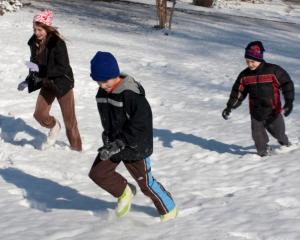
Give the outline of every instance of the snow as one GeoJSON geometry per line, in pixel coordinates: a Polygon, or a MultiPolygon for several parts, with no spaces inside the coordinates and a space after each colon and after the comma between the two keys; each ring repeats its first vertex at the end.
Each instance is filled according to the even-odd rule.
{"type": "MultiPolygon", "coordinates": [[[[34,240],[131,239],[136,238],[143,239],[268,240],[300,240],[300,173],[299,156],[300,150],[299,71],[300,31],[299,25],[209,13],[205,15],[181,12],[176,12],[172,32],[167,36],[161,31],[153,30],[152,26],[156,24],[155,9],[150,6],[115,2],[93,1],[88,4],[75,0],[71,2],[55,0],[51,1],[33,1],[31,7],[25,7],[17,13],[7,13],[0,18],[0,83],[0,186],[1,240],[34,240]],[[115,199],[95,185],[87,176],[101,142],[101,125],[96,106],[95,97],[97,86],[89,77],[89,61],[97,50],[110,51],[118,58],[122,71],[129,73],[142,82],[153,111],[154,135],[154,153],[151,158],[153,174],[173,195],[179,210],[179,218],[162,224],[152,203],[139,191],[134,199],[132,211],[125,218],[117,219],[114,215],[115,199]],[[30,57],[27,42],[32,33],[32,17],[39,9],[52,9],[55,13],[55,24],[66,38],[71,62],[76,80],[75,95],[77,116],[84,149],[82,153],[71,151],[64,133],[60,134],[57,145],[45,151],[38,150],[47,133],[32,117],[38,93],[17,92],[16,88],[18,83],[24,79],[27,71],[24,62],[30,57]],[[287,132],[294,146],[281,149],[273,138],[270,143],[275,150],[274,155],[264,158],[257,156],[251,139],[249,115],[246,102],[238,109],[234,111],[228,121],[222,119],[221,114],[229,95],[233,83],[238,74],[245,66],[243,55],[245,46],[250,40],[262,40],[267,50],[265,57],[269,61],[280,65],[288,71],[295,83],[296,95],[294,111],[286,120],[287,132]]],[[[59,107],[56,101],[51,112],[63,122],[59,107]]],[[[133,180],[121,164],[118,170],[132,182],[133,180]]]]}
{"type": "Polygon", "coordinates": [[[240,15],[241,14],[245,16],[268,19],[279,20],[283,21],[283,20],[291,22],[299,23],[300,3],[296,4],[295,2],[280,0],[256,0],[254,5],[251,1],[246,1],[242,2],[237,0],[217,0],[214,8],[226,9],[228,13],[234,12],[238,11],[240,15]]]}
{"type": "MultiPolygon", "coordinates": [[[[282,21],[300,24],[299,16],[300,14],[300,2],[297,0],[215,0],[213,6],[210,8],[199,6],[193,5],[193,0],[176,0],[176,7],[177,11],[184,11],[193,12],[201,15],[211,13],[215,15],[228,15],[260,19],[284,22],[282,21]]],[[[124,0],[122,1],[129,2],[141,3],[149,5],[155,5],[155,1],[143,0],[124,0]]],[[[168,2],[168,6],[171,7],[173,2],[168,2]]]]}

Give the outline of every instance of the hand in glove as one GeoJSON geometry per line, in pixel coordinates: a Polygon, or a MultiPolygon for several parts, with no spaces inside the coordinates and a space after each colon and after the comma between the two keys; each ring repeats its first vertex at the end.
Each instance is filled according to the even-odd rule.
{"type": "Polygon", "coordinates": [[[293,108],[293,102],[289,100],[287,101],[286,101],[284,106],[283,108],[284,116],[286,116],[286,117],[292,112],[293,108]]]}
{"type": "Polygon", "coordinates": [[[32,62],[28,61],[26,61],[25,64],[29,69],[30,71],[35,72],[39,72],[39,66],[36,64],[32,62]]]}
{"type": "Polygon", "coordinates": [[[118,153],[124,149],[125,147],[125,143],[124,145],[123,141],[117,139],[113,142],[109,143],[108,145],[104,145],[104,146],[98,149],[99,155],[101,160],[107,160],[111,158],[114,155],[118,153]]]}
{"type": "Polygon", "coordinates": [[[226,120],[228,120],[229,116],[231,112],[231,109],[227,107],[223,110],[222,115],[222,117],[226,120]]]}
{"type": "Polygon", "coordinates": [[[17,85],[19,86],[17,87],[18,91],[22,91],[26,88],[28,87],[28,83],[25,81],[23,81],[17,85]]]}

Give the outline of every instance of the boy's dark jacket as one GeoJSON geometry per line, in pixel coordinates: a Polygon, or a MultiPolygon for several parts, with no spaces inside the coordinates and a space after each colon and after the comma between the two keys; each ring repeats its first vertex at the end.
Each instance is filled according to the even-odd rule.
{"type": "Polygon", "coordinates": [[[247,68],[241,72],[233,86],[227,106],[230,108],[237,108],[249,93],[249,103],[250,113],[252,117],[259,121],[261,121],[275,118],[282,111],[282,107],[280,97],[280,89],[284,96],[285,103],[294,101],[294,85],[288,74],[284,69],[277,65],[264,62],[263,61],[256,70],[252,71],[248,68],[247,68]]]}
{"type": "Polygon", "coordinates": [[[145,97],[145,92],[142,86],[133,79],[132,77],[124,75],[121,83],[114,89],[112,93],[108,93],[100,87],[96,96],[98,111],[99,111],[102,124],[104,130],[103,134],[104,138],[108,137],[109,141],[112,142],[118,139],[122,140],[125,144],[126,148],[111,158],[114,161],[135,161],[144,159],[152,154],[153,150],[153,137],[152,112],[149,104],[145,97]]]}
{"type": "Polygon", "coordinates": [[[58,37],[54,35],[50,35],[46,41],[46,45],[43,51],[42,56],[38,61],[37,57],[37,53],[36,38],[34,34],[29,40],[28,43],[31,52],[31,56],[30,61],[34,63],[38,64],[39,68],[38,78],[39,77],[49,82],[47,85],[55,90],[57,97],[61,97],[74,87],[74,79],[72,69],[69,63],[69,59],[67,50],[65,42],[58,37]]]}

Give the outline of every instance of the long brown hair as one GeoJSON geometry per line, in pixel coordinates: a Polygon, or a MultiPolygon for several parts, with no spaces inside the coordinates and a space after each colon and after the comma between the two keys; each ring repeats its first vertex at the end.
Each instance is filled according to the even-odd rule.
{"type": "Polygon", "coordinates": [[[65,39],[59,32],[55,27],[51,26],[49,26],[40,22],[35,22],[34,24],[39,27],[42,27],[47,33],[47,38],[49,38],[51,36],[55,36],[59,38],[60,39],[65,42],[65,39]]]}
{"type": "Polygon", "coordinates": [[[41,64],[44,58],[44,51],[46,46],[46,42],[48,41],[50,37],[54,36],[60,39],[65,42],[65,40],[64,38],[55,27],[49,26],[39,22],[34,22],[35,25],[44,29],[47,33],[47,35],[45,41],[39,42],[37,40],[36,44],[37,48],[36,55],[37,61],[41,64]]]}

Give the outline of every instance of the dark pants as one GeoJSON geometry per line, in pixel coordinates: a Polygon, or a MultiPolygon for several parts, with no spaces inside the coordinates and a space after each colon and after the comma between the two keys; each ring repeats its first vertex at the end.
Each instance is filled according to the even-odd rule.
{"type": "Polygon", "coordinates": [[[256,148],[259,155],[263,155],[266,153],[267,149],[267,143],[269,142],[269,138],[267,132],[267,131],[282,145],[288,145],[289,143],[288,137],[285,133],[285,125],[284,120],[281,114],[279,114],[274,120],[270,121],[258,121],[252,117],[251,120],[252,137],[255,143],[256,148]]]}
{"type": "MultiPolygon", "coordinates": [[[[63,117],[64,122],[66,129],[66,134],[68,139],[70,143],[71,149],[79,151],[83,150],[82,149],[82,144],[81,139],[78,128],[77,123],[75,112],[75,104],[73,90],[71,90],[63,96],[57,99],[59,103],[63,117]]],[[[45,88],[43,87],[40,92],[36,104],[36,109],[35,107],[34,117],[42,126],[50,129],[54,127],[56,121],[54,117],[50,115],[50,110],[53,103],[56,97],[55,91],[50,88],[45,88]]]]}
{"type": "MultiPolygon", "coordinates": [[[[144,160],[134,161],[129,163],[123,162],[128,171],[138,184],[141,190],[146,196],[150,197],[156,207],[160,215],[166,214],[175,208],[175,204],[169,192],[165,190],[163,186],[153,178],[151,171],[150,159],[148,158],[144,160]]],[[[89,176],[96,184],[108,192],[112,195],[117,198],[121,196],[127,184],[127,180],[125,178],[115,171],[117,166],[121,162],[115,162],[108,160],[103,161],[97,156],[95,161],[90,171],[89,176]]]]}

